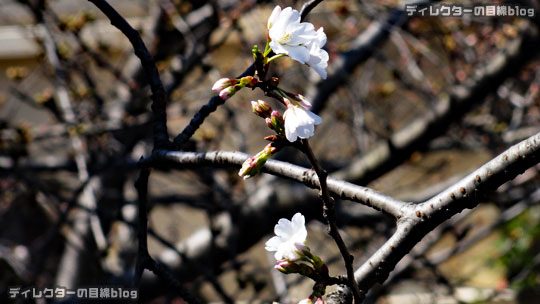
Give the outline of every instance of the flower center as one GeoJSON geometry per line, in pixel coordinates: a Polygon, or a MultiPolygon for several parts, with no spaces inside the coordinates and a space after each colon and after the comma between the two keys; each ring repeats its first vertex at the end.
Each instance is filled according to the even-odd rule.
{"type": "Polygon", "coordinates": [[[290,41],[292,40],[291,34],[290,33],[286,33],[286,34],[282,36],[278,39],[277,40],[278,43],[282,44],[286,44],[290,41]]]}

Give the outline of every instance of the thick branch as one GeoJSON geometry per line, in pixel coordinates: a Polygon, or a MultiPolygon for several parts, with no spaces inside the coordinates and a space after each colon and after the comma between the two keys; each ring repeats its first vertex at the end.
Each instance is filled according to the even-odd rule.
{"type": "MultiPolygon", "coordinates": [[[[167,168],[174,167],[181,168],[208,165],[216,167],[241,167],[242,163],[251,155],[239,152],[218,151],[210,152],[182,152],[174,151],[158,150],[153,153],[151,157],[144,159],[138,163],[142,166],[162,166],[167,168]]],[[[327,181],[329,191],[342,198],[361,203],[397,217],[401,214],[401,209],[408,204],[390,197],[371,189],[335,179],[330,177],[327,181]]],[[[300,182],[313,189],[317,189],[320,187],[318,179],[312,170],[284,162],[275,160],[269,160],[261,171],[300,182]]]]}
{"type": "Polygon", "coordinates": [[[479,198],[487,192],[494,190],[503,183],[512,179],[540,161],[540,133],[539,133],[510,148],[466,177],[428,201],[418,205],[409,205],[402,209],[402,215],[399,221],[397,230],[391,238],[355,272],[355,276],[362,290],[367,291],[377,282],[383,282],[401,259],[430,231],[445,220],[467,208],[474,208],[479,202],[479,198]]]}

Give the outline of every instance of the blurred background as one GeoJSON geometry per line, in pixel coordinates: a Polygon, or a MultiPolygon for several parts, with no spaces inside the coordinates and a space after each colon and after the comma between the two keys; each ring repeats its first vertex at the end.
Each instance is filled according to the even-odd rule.
{"type": "MultiPolygon", "coordinates": [[[[7,303],[9,286],[69,287],[104,285],[132,286],[137,247],[136,234],[136,160],[151,153],[150,92],[143,72],[128,40],[89,2],[81,0],[0,0],[0,302],[7,303]]],[[[329,60],[328,79],[324,80],[307,67],[286,58],[275,60],[271,72],[279,77],[282,88],[308,96],[323,121],[310,142],[323,166],[334,176],[372,188],[405,201],[424,202],[515,143],[540,131],[540,68],[536,54],[540,47],[538,1],[519,1],[511,3],[537,10],[534,18],[464,16],[457,18],[409,17],[402,7],[407,1],[328,0],[318,5],[306,19],[327,32],[329,60]]],[[[172,270],[188,290],[203,302],[269,302],[294,303],[310,294],[313,282],[296,275],[285,275],[273,270],[274,257],[263,249],[278,219],[302,212],[309,222],[308,246],[329,264],[331,275],[345,274],[342,259],[323,222],[317,192],[297,183],[262,174],[245,182],[237,176],[237,168],[188,168],[177,170],[154,170],[150,178],[149,253],[172,270]]],[[[535,166],[489,195],[477,208],[462,212],[434,230],[400,262],[388,280],[370,291],[366,303],[535,303],[540,295],[540,213],[539,168],[535,166]]],[[[168,128],[171,138],[181,132],[194,114],[215,94],[209,89],[218,78],[239,76],[252,63],[251,46],[265,47],[267,19],[276,4],[301,9],[303,1],[216,0],[212,1],[162,0],[112,0],[108,2],[140,32],[154,57],[168,96],[168,128]]],[[[229,150],[256,154],[266,144],[262,137],[271,134],[262,120],[251,112],[250,100],[264,99],[283,114],[284,107],[259,92],[244,89],[211,114],[189,142],[189,151],[229,150]]],[[[356,269],[392,234],[396,223],[384,214],[352,202],[338,200],[338,222],[345,240],[355,256],[356,269]]],[[[179,293],[146,271],[139,288],[141,303],[184,303],[179,293]]],[[[292,149],[284,149],[275,158],[308,167],[307,159],[292,149]]],[[[508,3],[493,0],[448,2],[467,6],[508,3]]]]}

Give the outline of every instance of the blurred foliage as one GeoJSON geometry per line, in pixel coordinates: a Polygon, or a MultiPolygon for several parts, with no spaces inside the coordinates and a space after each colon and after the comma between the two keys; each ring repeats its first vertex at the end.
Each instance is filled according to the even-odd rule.
{"type": "Polygon", "coordinates": [[[536,286],[540,283],[540,269],[537,256],[540,252],[540,206],[535,206],[530,208],[521,215],[506,223],[501,229],[500,241],[499,245],[504,253],[499,258],[497,262],[507,269],[507,276],[508,280],[513,287],[520,290],[526,288],[536,286]]]}

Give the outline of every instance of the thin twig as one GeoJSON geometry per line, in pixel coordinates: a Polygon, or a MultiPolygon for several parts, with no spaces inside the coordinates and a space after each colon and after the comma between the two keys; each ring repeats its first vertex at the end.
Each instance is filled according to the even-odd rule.
{"type": "Polygon", "coordinates": [[[170,141],[168,136],[166,111],[167,103],[167,97],[160,78],[157,68],[151,55],[137,31],[112,7],[104,0],[89,0],[101,10],[110,20],[112,25],[118,28],[130,41],[134,49],[135,54],[140,60],[144,70],[152,92],[152,109],[154,117],[154,149],[170,147],[170,141]]]}
{"type": "Polygon", "coordinates": [[[189,303],[199,303],[199,301],[189,293],[170,271],[163,265],[157,262],[149,255],[147,242],[148,228],[147,206],[148,204],[148,182],[151,170],[149,167],[141,170],[135,185],[138,195],[138,250],[134,281],[135,286],[139,286],[144,270],[147,269],[153,272],[159,277],[169,284],[183,299],[189,303]]]}
{"type": "Polygon", "coordinates": [[[330,195],[327,183],[327,173],[320,165],[309,144],[308,139],[301,139],[302,147],[301,151],[305,153],[313,167],[319,179],[320,185],[320,190],[319,195],[323,202],[323,215],[328,224],[329,233],[337,244],[345,264],[347,274],[348,284],[353,294],[354,299],[357,304],[361,303],[362,296],[354,277],[353,263],[354,257],[349,251],[340,234],[336,223],[335,206],[335,201],[330,195]]]}
{"type": "MultiPolygon", "coordinates": [[[[212,112],[216,111],[217,107],[224,104],[225,100],[216,95],[211,98],[208,103],[201,107],[199,111],[194,115],[189,124],[185,127],[183,131],[175,137],[174,142],[175,147],[177,150],[181,150],[183,146],[193,135],[197,129],[201,126],[204,121],[212,112]]],[[[253,64],[249,67],[240,75],[237,78],[254,75],[255,71],[255,65],[253,64]]]]}
{"type": "Polygon", "coordinates": [[[301,12],[300,10],[301,20],[303,21],[311,11],[313,9],[320,3],[324,0],[312,0],[310,1],[305,3],[302,7],[301,12]]]}

